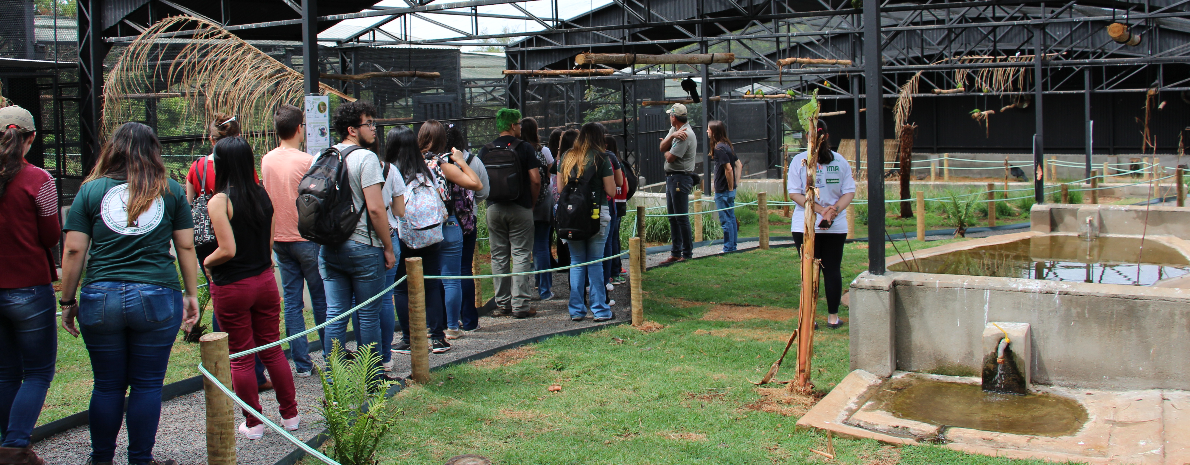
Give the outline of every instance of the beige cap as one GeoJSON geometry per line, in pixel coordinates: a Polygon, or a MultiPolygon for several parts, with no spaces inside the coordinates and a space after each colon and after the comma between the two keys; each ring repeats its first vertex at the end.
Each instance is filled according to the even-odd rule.
{"type": "Polygon", "coordinates": [[[687,116],[687,109],[685,105],[680,103],[676,103],[670,108],[672,109],[667,110],[667,113],[676,116],[687,116]]]}
{"type": "Polygon", "coordinates": [[[36,128],[31,113],[20,106],[13,105],[8,107],[0,108],[0,132],[14,126],[25,133],[34,132],[36,128]]]}

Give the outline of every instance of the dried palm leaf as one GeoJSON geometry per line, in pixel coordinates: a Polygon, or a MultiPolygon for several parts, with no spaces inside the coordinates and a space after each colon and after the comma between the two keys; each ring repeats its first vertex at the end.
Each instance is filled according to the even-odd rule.
{"type": "MultiPolygon", "coordinates": [[[[104,133],[109,133],[124,122],[139,119],[144,104],[130,97],[171,91],[178,93],[185,103],[181,123],[184,127],[196,123],[201,127],[216,111],[235,115],[245,135],[254,133],[267,135],[272,126],[272,112],[280,104],[302,105],[304,76],[214,23],[189,16],[175,16],[161,20],[146,30],[125,49],[108,75],[104,90],[104,133]]],[[[320,82],[321,95],[333,94],[350,101],[354,99],[320,82]]],[[[269,136],[251,142],[258,146],[273,144],[269,136]]]]}
{"type": "Polygon", "coordinates": [[[922,70],[913,75],[901,88],[897,101],[894,107],[894,114],[897,140],[899,140],[902,128],[906,125],[907,119],[911,113],[912,109],[913,95],[918,92],[918,85],[923,72],[922,70]]]}

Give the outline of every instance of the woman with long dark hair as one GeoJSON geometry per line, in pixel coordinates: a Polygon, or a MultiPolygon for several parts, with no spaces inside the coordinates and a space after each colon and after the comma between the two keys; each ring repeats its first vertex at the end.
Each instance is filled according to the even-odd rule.
{"type": "MultiPolygon", "coordinates": [[[[589,171],[596,170],[589,183],[579,187],[588,189],[592,194],[599,209],[600,229],[596,235],[584,240],[568,240],[571,264],[580,264],[603,258],[605,243],[609,228],[610,217],[608,201],[615,193],[615,182],[611,165],[604,153],[604,133],[602,125],[595,123],[588,123],[583,126],[573,147],[563,155],[556,165],[559,187],[563,189],[573,180],[577,182],[589,171]]],[[[584,287],[589,286],[590,293],[588,301],[595,322],[609,321],[615,317],[607,303],[603,263],[593,263],[584,266],[571,268],[569,276],[570,288],[568,311],[573,321],[582,321],[588,309],[584,302],[584,287]]]]}
{"type": "Polygon", "coordinates": [[[193,245],[193,222],[183,187],[168,177],[160,154],[161,144],[151,128],[133,121],[120,126],[101,150],[95,166],[78,191],[64,227],[66,234],[62,264],[62,327],[73,336],[82,335],[90,357],[94,379],[89,415],[93,463],[113,462],[118,434],[126,418],[129,464],[176,464],[173,460],[155,461],[152,452],[159,422],[162,396],[161,391],[171,350],[180,327],[189,330],[198,320],[197,285],[198,266],[193,245]],[[87,252],[86,278],[77,302],[75,298],[87,252]],[[171,241],[178,266],[170,252],[171,241]],[[184,283],[179,285],[178,269],[184,283]]]}
{"type": "MultiPolygon", "coordinates": [[[[397,166],[398,154],[401,147],[401,140],[412,141],[412,131],[405,127],[396,127],[389,130],[386,136],[382,164],[385,175],[385,182],[382,191],[382,197],[388,206],[387,215],[390,228],[390,237],[392,241],[397,262],[401,261],[397,232],[399,218],[405,215],[405,186],[403,174],[397,166]],[[403,140],[404,133],[408,133],[403,140]]],[[[381,297],[380,320],[381,335],[379,353],[384,371],[391,372],[394,366],[391,349],[396,326],[396,316],[394,302],[394,290],[389,290],[381,297]]],[[[398,277],[398,266],[385,270],[384,289],[389,289],[398,277]]]]}
{"type": "MultiPolygon", "coordinates": [[[[276,342],[280,339],[280,296],[272,267],[273,207],[267,192],[253,180],[254,156],[250,145],[239,136],[220,140],[215,147],[216,187],[208,207],[218,246],[204,263],[211,276],[210,292],[220,326],[229,336],[229,349],[234,353],[276,342]]],[[[258,352],[259,358],[269,372],[280,409],[282,427],[290,430],[297,430],[301,421],[297,411],[293,376],[280,345],[258,352]]],[[[261,411],[255,373],[256,357],[240,357],[231,360],[233,386],[237,395],[257,411],[261,411]]],[[[248,440],[260,439],[266,427],[262,421],[244,410],[245,421],[237,428],[248,440]]]]}
{"type": "MultiPolygon", "coordinates": [[[[555,161],[553,154],[549,148],[542,145],[540,141],[538,123],[532,117],[527,117],[520,120],[521,130],[521,139],[532,147],[539,161],[542,165],[540,178],[542,183],[542,194],[533,209],[534,229],[533,255],[534,271],[540,271],[550,269],[552,265],[550,246],[554,200],[548,179],[550,170],[555,161]]],[[[542,300],[551,300],[554,296],[552,289],[552,273],[537,273],[535,277],[538,298],[542,300]]]]}
{"type": "MultiPolygon", "coordinates": [[[[447,153],[446,127],[440,121],[430,120],[423,124],[416,138],[416,144],[407,148],[403,138],[397,157],[398,165],[405,177],[407,192],[414,183],[429,181],[436,184],[441,182],[446,194],[444,200],[449,215],[443,226],[443,241],[416,250],[403,241],[400,245],[402,257],[423,257],[423,273],[440,274],[444,276],[458,276],[460,271],[463,237],[459,216],[468,217],[464,212],[474,211],[474,198],[472,192],[483,186],[467,164],[462,153],[456,149],[447,153]]],[[[429,327],[432,353],[444,353],[452,347],[446,341],[446,331],[452,323],[455,337],[461,336],[457,318],[451,323],[445,310],[452,305],[461,309],[461,286],[458,279],[448,280],[432,280],[426,284],[426,320],[429,327]]],[[[397,286],[396,310],[400,319],[402,338],[393,349],[394,353],[409,354],[408,291],[407,282],[397,286]]],[[[405,274],[404,259],[399,264],[398,276],[405,274]]]]}
{"type": "MultiPolygon", "coordinates": [[[[460,274],[461,279],[460,294],[460,307],[457,311],[452,307],[447,307],[447,322],[458,321],[458,329],[464,332],[478,329],[479,318],[474,299],[465,297],[475,295],[475,280],[465,278],[474,274],[473,262],[478,236],[478,215],[475,210],[458,218],[463,230],[463,242],[460,260],[460,274]]],[[[463,153],[468,165],[477,176],[483,187],[472,194],[477,205],[488,197],[490,190],[490,183],[486,167],[478,156],[471,154],[468,150],[468,143],[459,124],[447,124],[447,145],[449,149],[457,150],[463,153]]],[[[447,339],[451,339],[452,333],[448,325],[447,339]]]]}
{"type": "MultiPolygon", "coordinates": [[[[843,156],[831,150],[828,126],[820,119],[817,124],[817,134],[820,140],[817,155],[817,167],[815,180],[818,195],[811,207],[816,214],[814,223],[815,231],[814,256],[821,260],[821,268],[828,307],[828,328],[837,328],[842,325],[838,315],[842,289],[841,264],[848,226],[845,212],[855,194],[855,183],[850,165],[843,156]]],[[[797,206],[793,214],[791,229],[796,247],[801,250],[805,227],[804,223],[806,203],[806,168],[804,161],[808,156],[808,152],[803,152],[792,158],[788,173],[787,191],[797,206]]]]}
{"type": "Polygon", "coordinates": [[[708,122],[707,131],[710,148],[709,160],[714,163],[713,188],[715,203],[723,233],[723,252],[731,252],[737,250],[737,240],[738,226],[733,208],[735,204],[736,189],[740,176],[740,163],[734,152],[734,148],[727,134],[726,126],[722,121],[715,120],[708,122]]]}
{"type": "Polygon", "coordinates": [[[58,244],[60,235],[57,192],[54,179],[45,170],[27,163],[25,157],[37,137],[32,114],[18,106],[0,107],[0,245],[0,260],[5,264],[0,269],[0,354],[0,410],[0,464],[42,464],[30,446],[31,433],[38,418],[55,371],[57,343],[53,281],[57,279],[51,250],[58,244]]]}

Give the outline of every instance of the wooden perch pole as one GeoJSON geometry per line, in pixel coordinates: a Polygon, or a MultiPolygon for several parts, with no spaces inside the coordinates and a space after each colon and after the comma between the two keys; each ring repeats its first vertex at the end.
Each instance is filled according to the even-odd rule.
{"type": "Polygon", "coordinates": [[[933,89],[932,92],[934,94],[952,94],[963,93],[966,91],[965,88],[958,88],[954,89],[933,89]]]}
{"type": "Polygon", "coordinates": [[[608,76],[614,74],[616,70],[612,69],[573,69],[571,70],[504,70],[502,74],[507,75],[549,76],[608,76]]]}
{"type": "Polygon", "coordinates": [[[832,59],[798,58],[785,58],[777,61],[778,66],[785,66],[793,64],[831,65],[850,66],[852,65],[852,60],[832,59]]]}
{"type": "Polygon", "coordinates": [[[377,78],[396,78],[413,77],[427,79],[437,79],[441,77],[440,72],[404,71],[385,71],[381,72],[369,72],[351,75],[343,74],[321,73],[321,78],[348,81],[362,81],[377,78]]]}
{"type": "Polygon", "coordinates": [[[575,65],[591,65],[598,64],[628,66],[636,64],[691,64],[732,63],[735,59],[735,53],[687,54],[663,54],[659,55],[637,54],[615,54],[581,53],[575,57],[575,65]]]}
{"type": "Polygon", "coordinates": [[[740,96],[745,99],[793,99],[794,97],[787,94],[757,95],[751,94],[740,96]]]}
{"type": "Polygon", "coordinates": [[[825,113],[821,113],[820,112],[819,117],[837,116],[846,115],[848,111],[842,110],[839,111],[829,112],[825,113]]]}

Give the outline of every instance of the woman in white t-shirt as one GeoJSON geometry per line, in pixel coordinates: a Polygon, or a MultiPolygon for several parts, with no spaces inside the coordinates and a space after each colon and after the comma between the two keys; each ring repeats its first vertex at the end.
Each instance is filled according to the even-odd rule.
{"type": "MultiPolygon", "coordinates": [[[[819,119],[816,130],[824,142],[819,145],[815,182],[818,193],[812,208],[816,214],[814,256],[821,260],[821,268],[828,306],[828,328],[838,328],[841,324],[838,314],[842,290],[841,263],[848,227],[845,211],[854,197],[856,187],[851,167],[843,156],[831,150],[829,133],[825,122],[819,119]]],[[[793,215],[791,230],[796,247],[801,250],[805,228],[806,180],[806,167],[807,151],[794,156],[788,169],[787,191],[797,206],[793,215]]]]}

